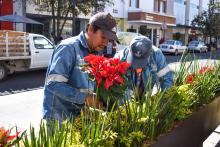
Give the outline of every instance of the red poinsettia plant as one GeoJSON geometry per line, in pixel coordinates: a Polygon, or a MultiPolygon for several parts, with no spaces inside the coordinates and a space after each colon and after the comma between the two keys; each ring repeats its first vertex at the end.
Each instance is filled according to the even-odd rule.
{"type": "Polygon", "coordinates": [[[203,76],[205,74],[209,74],[213,72],[214,70],[214,68],[212,67],[204,66],[206,67],[201,67],[199,71],[197,72],[199,73],[194,74],[190,74],[186,76],[186,83],[188,84],[192,84],[194,82],[195,78],[199,76],[203,76]]]}
{"type": "Polygon", "coordinates": [[[16,131],[17,132],[13,135],[11,135],[11,130],[9,130],[11,129],[7,130],[3,127],[1,127],[0,130],[0,147],[11,146],[20,141],[22,139],[17,136],[21,133],[16,131]]]}
{"type": "Polygon", "coordinates": [[[106,102],[108,98],[116,100],[122,98],[125,90],[127,86],[127,82],[125,74],[130,65],[126,62],[121,62],[120,59],[116,58],[104,58],[106,57],[91,54],[83,58],[86,63],[83,68],[84,70],[85,71],[89,73],[90,79],[94,80],[96,83],[97,91],[96,89],[96,94],[98,98],[104,100],[102,101],[106,102]]]}

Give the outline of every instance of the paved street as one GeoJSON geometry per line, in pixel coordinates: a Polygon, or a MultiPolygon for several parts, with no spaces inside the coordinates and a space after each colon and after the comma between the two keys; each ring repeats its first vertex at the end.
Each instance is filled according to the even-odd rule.
{"type": "Polygon", "coordinates": [[[0,96],[5,95],[16,93],[23,92],[31,90],[38,89],[43,87],[45,78],[46,70],[39,70],[37,71],[33,71],[17,73],[10,75],[4,80],[2,81],[0,81],[0,96]]]}
{"type": "MultiPolygon", "coordinates": [[[[4,81],[0,81],[0,96],[16,93],[28,91],[41,88],[43,87],[44,83],[45,76],[46,70],[40,70],[38,71],[34,71],[17,73],[12,75],[9,75],[4,81]]],[[[195,55],[197,59],[220,59],[220,51],[217,51],[217,52],[210,53],[212,52],[204,53],[196,53],[195,55]]],[[[172,55],[166,55],[167,61],[169,63],[177,62],[181,59],[181,55],[176,56],[172,55]]],[[[193,52],[189,55],[193,56],[193,52]]]]}

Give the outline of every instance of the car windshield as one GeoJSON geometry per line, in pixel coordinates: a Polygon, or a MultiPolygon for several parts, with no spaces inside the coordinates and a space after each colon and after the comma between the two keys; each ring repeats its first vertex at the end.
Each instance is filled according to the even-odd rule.
{"type": "Polygon", "coordinates": [[[199,44],[199,42],[197,41],[193,41],[188,44],[191,46],[195,46],[199,44]]]}
{"type": "Polygon", "coordinates": [[[169,40],[170,41],[166,41],[164,44],[174,45],[175,41],[169,40]]]}

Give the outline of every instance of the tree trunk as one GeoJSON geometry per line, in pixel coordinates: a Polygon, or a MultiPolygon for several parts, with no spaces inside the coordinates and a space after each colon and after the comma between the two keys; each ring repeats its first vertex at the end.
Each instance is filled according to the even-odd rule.
{"type": "Polygon", "coordinates": [[[76,18],[75,14],[76,10],[75,12],[76,2],[76,0],[71,1],[73,2],[72,13],[72,36],[75,36],[76,34],[76,18]]]}
{"type": "Polygon", "coordinates": [[[63,19],[63,24],[61,26],[59,33],[61,35],[65,24],[67,20],[68,15],[70,10],[70,8],[68,8],[64,18],[63,17],[64,21],[63,19]]]}
{"type": "Polygon", "coordinates": [[[209,38],[210,36],[209,41],[209,46],[208,50],[211,51],[212,45],[212,36],[213,35],[209,34],[209,38]]]}
{"type": "Polygon", "coordinates": [[[56,31],[55,18],[55,10],[54,6],[55,8],[54,4],[55,6],[55,1],[53,0],[51,2],[51,9],[52,13],[51,11],[52,15],[52,34],[51,34],[55,43],[56,43],[56,31]]]}
{"type": "Polygon", "coordinates": [[[61,36],[59,32],[60,28],[61,14],[61,8],[62,10],[61,6],[61,2],[63,1],[59,0],[58,0],[57,7],[57,16],[56,29],[56,39],[55,43],[57,44],[59,41],[61,36]]]}

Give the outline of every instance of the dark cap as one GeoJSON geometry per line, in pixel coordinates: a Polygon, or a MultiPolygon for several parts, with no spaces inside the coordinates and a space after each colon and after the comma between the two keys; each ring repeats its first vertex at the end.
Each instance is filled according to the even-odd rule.
{"type": "Polygon", "coordinates": [[[130,44],[130,54],[127,56],[131,59],[128,60],[131,60],[131,66],[134,68],[142,68],[146,67],[146,66],[148,63],[148,59],[152,51],[152,41],[148,38],[144,36],[138,36],[134,38],[133,38],[130,44]]]}
{"type": "Polygon", "coordinates": [[[114,18],[108,13],[102,12],[96,14],[92,17],[91,18],[89,22],[90,25],[94,25],[100,28],[102,31],[105,37],[109,39],[109,40],[113,40],[119,43],[119,41],[116,35],[116,32],[112,30],[116,27],[116,22],[114,18]]]}

